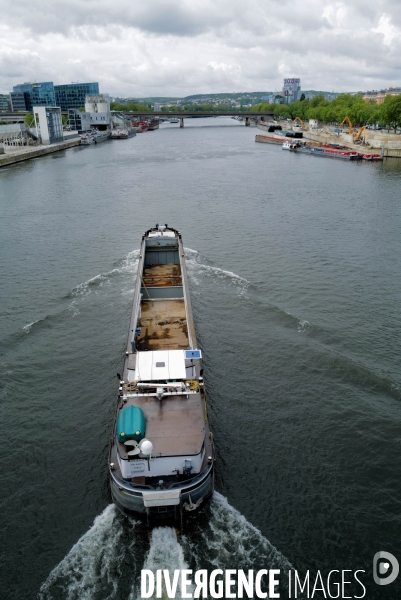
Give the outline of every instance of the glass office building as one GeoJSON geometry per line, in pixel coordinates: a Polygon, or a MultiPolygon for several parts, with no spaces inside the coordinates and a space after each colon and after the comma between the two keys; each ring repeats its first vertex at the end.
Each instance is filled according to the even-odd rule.
{"type": "Polygon", "coordinates": [[[11,108],[13,112],[27,111],[27,104],[29,104],[29,98],[27,92],[11,92],[10,94],[11,104],[11,108]]]}
{"type": "MultiPolygon", "coordinates": [[[[25,83],[13,87],[13,92],[24,93],[25,97],[25,110],[32,112],[32,106],[55,106],[55,95],[53,82],[42,82],[40,83],[25,83]]],[[[14,107],[14,101],[13,103],[13,109],[14,107]]]]}
{"type": "Polygon", "coordinates": [[[56,106],[60,107],[62,111],[67,111],[74,108],[78,109],[85,106],[85,99],[87,95],[99,94],[99,85],[96,81],[91,83],[75,83],[63,85],[54,85],[56,106]]]}
{"type": "Polygon", "coordinates": [[[10,100],[10,96],[5,94],[0,94],[0,112],[6,112],[10,110],[9,104],[10,100]]]}
{"type": "Polygon", "coordinates": [[[282,92],[284,99],[284,104],[289,104],[295,102],[299,100],[301,95],[301,80],[298,78],[293,78],[289,79],[284,79],[284,84],[282,92]]]}

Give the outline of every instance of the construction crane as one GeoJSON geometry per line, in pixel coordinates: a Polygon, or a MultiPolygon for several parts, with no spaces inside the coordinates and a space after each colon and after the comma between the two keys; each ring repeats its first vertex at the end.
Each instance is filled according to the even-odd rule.
{"type": "Polygon", "coordinates": [[[339,126],[340,129],[344,124],[346,122],[347,122],[349,126],[349,133],[353,134],[353,129],[352,124],[348,116],[347,115],[339,126]]]}
{"type": "Polygon", "coordinates": [[[299,117],[295,117],[295,118],[292,123],[293,126],[296,121],[298,121],[301,125],[303,130],[307,130],[308,129],[305,125],[303,121],[299,117]]]}
{"type": "MultiPolygon", "coordinates": [[[[363,133],[366,132],[366,126],[363,126],[355,136],[353,141],[356,142],[360,140],[362,136],[363,133]]],[[[363,136],[364,138],[365,140],[365,136],[363,136]]]]}

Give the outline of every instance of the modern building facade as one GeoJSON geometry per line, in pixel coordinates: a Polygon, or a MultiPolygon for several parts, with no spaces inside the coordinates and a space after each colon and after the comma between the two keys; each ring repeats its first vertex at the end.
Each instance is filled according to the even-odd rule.
{"type": "Polygon", "coordinates": [[[0,94],[0,112],[6,112],[10,110],[10,96],[7,94],[0,94]]]}
{"type": "Polygon", "coordinates": [[[40,138],[42,144],[51,144],[61,142],[63,141],[63,131],[61,113],[60,107],[53,107],[47,106],[43,107],[33,106],[33,112],[35,121],[35,125],[38,137],[40,138]]]}
{"type": "Polygon", "coordinates": [[[60,106],[62,111],[66,111],[71,108],[80,108],[84,106],[86,96],[99,94],[99,85],[97,82],[85,83],[76,83],[61,85],[54,85],[53,82],[42,82],[38,83],[25,83],[14,86],[11,95],[12,111],[32,111],[33,106],[60,106]]]}
{"type": "Polygon", "coordinates": [[[284,100],[284,104],[289,104],[295,102],[299,100],[301,95],[301,80],[298,78],[292,78],[288,79],[284,79],[284,83],[282,93],[284,100]]]}
{"type": "Polygon", "coordinates": [[[90,114],[85,112],[81,112],[77,109],[68,109],[68,123],[71,130],[77,131],[79,134],[86,131],[90,131],[91,127],[91,119],[90,114]]]}
{"type": "MultiPolygon", "coordinates": [[[[34,106],[55,106],[55,95],[53,82],[42,82],[38,83],[26,83],[15,86],[13,88],[12,98],[13,110],[25,110],[31,112],[34,106]],[[24,94],[25,108],[14,109],[14,104],[17,100],[17,98],[13,99],[13,93],[17,93],[24,94]]],[[[18,102],[22,101],[21,95],[18,98],[18,102]]]]}
{"type": "Polygon", "coordinates": [[[11,92],[10,94],[11,106],[11,110],[14,112],[27,111],[27,106],[29,102],[28,94],[25,92],[11,92]]]}
{"type": "Polygon", "coordinates": [[[55,102],[57,106],[60,106],[62,111],[66,111],[74,108],[78,109],[85,106],[85,100],[87,95],[94,95],[99,94],[99,84],[96,82],[89,83],[74,83],[62,85],[54,85],[55,95],[55,102]]]}

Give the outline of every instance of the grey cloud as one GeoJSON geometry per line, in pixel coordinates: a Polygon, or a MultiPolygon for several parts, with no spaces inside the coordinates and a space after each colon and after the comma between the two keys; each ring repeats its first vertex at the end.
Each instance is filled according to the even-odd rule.
{"type": "MultiPolygon", "coordinates": [[[[131,0],[122,0],[115,4],[109,0],[37,0],[32,10],[32,0],[0,0],[0,13],[5,21],[14,26],[25,27],[40,35],[52,32],[68,34],[71,29],[86,25],[105,27],[116,25],[135,28],[156,35],[186,36],[193,37],[209,31],[217,32],[222,28],[235,24],[236,29],[262,35],[277,28],[294,27],[301,32],[310,32],[333,27],[323,15],[324,8],[329,4],[318,0],[311,0],[304,2],[297,0],[278,1],[274,0],[250,0],[245,3],[239,0],[156,0],[134,4],[131,0]]],[[[393,13],[396,9],[396,4],[390,0],[380,0],[367,6],[359,0],[347,7],[357,19],[377,20],[383,12],[393,13]]]]}
{"type": "Polygon", "coordinates": [[[261,89],[279,89],[285,68],[290,75],[300,75],[304,88],[347,89],[351,90],[400,84],[400,36],[395,36],[389,45],[384,44],[384,34],[373,31],[385,14],[394,26],[401,25],[398,0],[354,0],[350,3],[333,0],[247,0],[155,0],[135,6],[132,1],[122,0],[117,4],[107,0],[35,0],[35,10],[29,0],[0,0],[0,39],[0,86],[5,92],[22,80],[52,80],[56,82],[79,80],[99,80],[103,91],[136,96],[145,95],[184,95],[198,92],[261,89]],[[26,49],[26,57],[17,53],[22,48],[26,49]]]}
{"type": "Polygon", "coordinates": [[[135,4],[128,0],[121,0],[116,4],[108,0],[58,0],[56,4],[53,0],[40,0],[35,3],[35,10],[32,10],[32,2],[28,0],[15,0],[12,4],[7,0],[0,0],[0,14],[4,15],[7,22],[14,26],[23,26],[39,34],[62,32],[66,35],[71,28],[87,25],[103,26],[120,25],[127,27],[132,27],[155,34],[181,36],[194,36],[227,22],[236,11],[230,10],[226,11],[224,5],[225,1],[208,5],[195,0],[189,2],[182,0],[153,0],[147,3],[135,4]]]}

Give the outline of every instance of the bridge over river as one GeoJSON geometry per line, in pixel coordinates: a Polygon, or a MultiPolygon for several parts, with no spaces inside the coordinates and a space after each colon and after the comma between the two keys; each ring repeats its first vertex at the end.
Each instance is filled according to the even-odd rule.
{"type": "Polygon", "coordinates": [[[212,117],[224,116],[241,117],[245,119],[245,125],[249,127],[251,118],[256,118],[258,121],[262,118],[267,119],[273,119],[274,115],[273,111],[265,112],[241,112],[235,111],[213,112],[187,111],[178,112],[180,111],[172,111],[168,112],[164,111],[157,111],[149,113],[127,112],[129,111],[123,113],[130,117],[142,117],[146,118],[153,117],[172,117],[180,119],[180,127],[184,127],[184,119],[187,118],[212,117]]]}
{"type": "MultiPolygon", "coordinates": [[[[212,117],[224,116],[241,117],[245,119],[245,125],[249,127],[251,119],[257,118],[258,122],[261,118],[268,119],[273,119],[274,115],[273,111],[266,112],[240,112],[236,111],[216,112],[182,111],[183,112],[175,111],[168,112],[162,111],[150,112],[146,113],[122,111],[114,111],[128,116],[137,118],[162,117],[174,117],[180,119],[180,127],[184,127],[184,119],[187,118],[212,117]]],[[[0,113],[0,121],[7,123],[23,123],[26,112],[10,112],[6,113],[0,113]]],[[[67,112],[62,112],[62,114],[67,115],[67,112]]]]}

